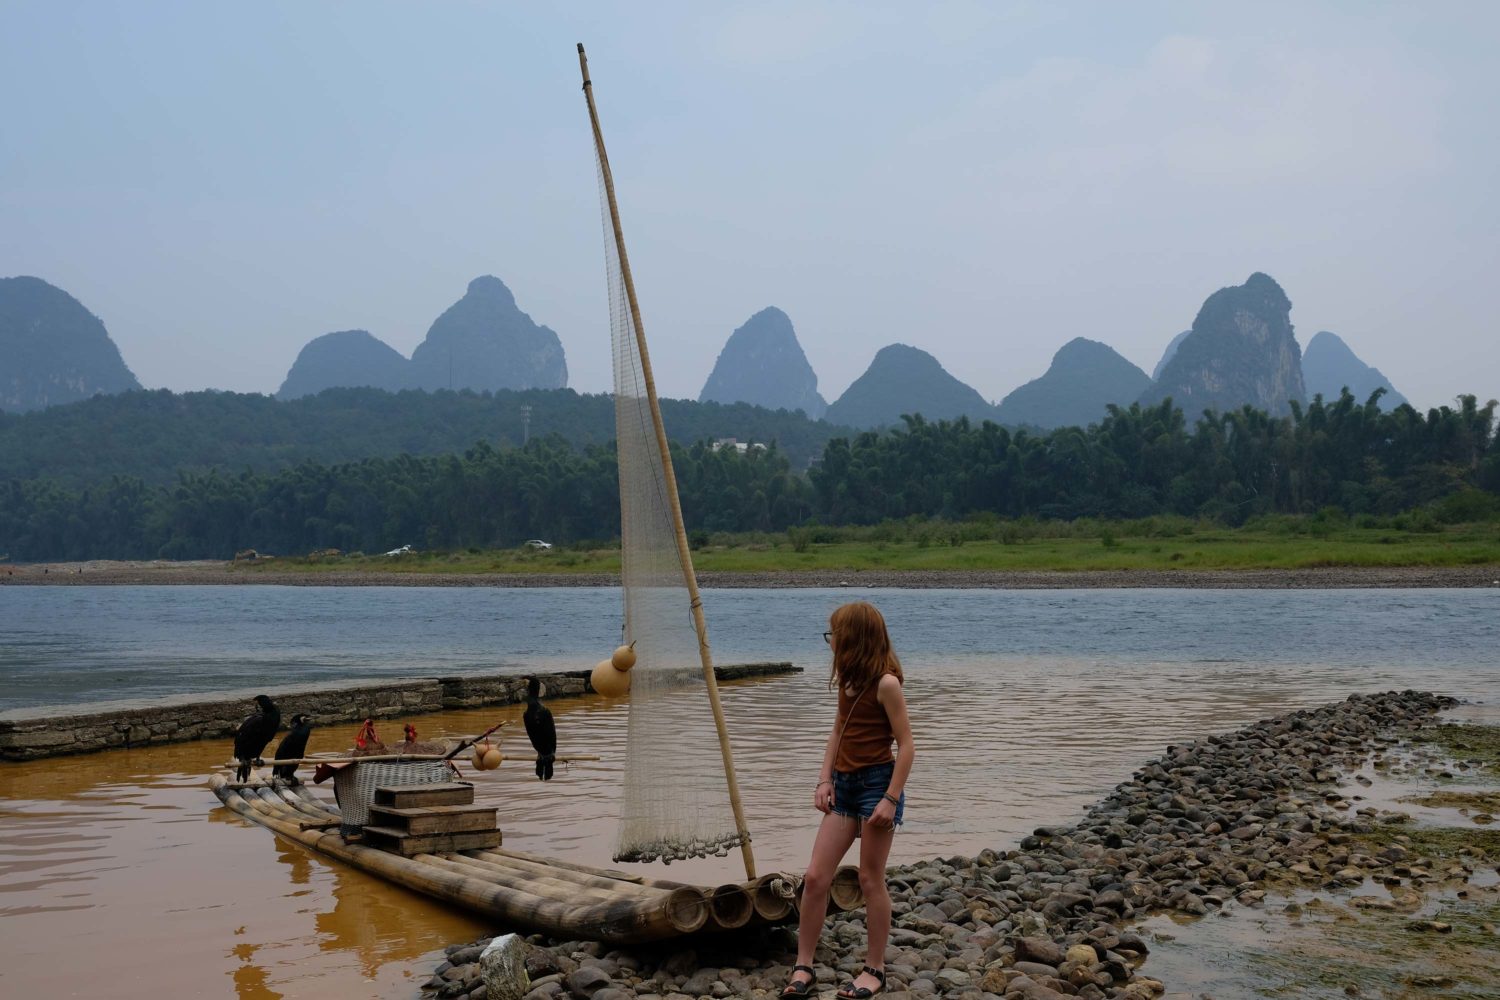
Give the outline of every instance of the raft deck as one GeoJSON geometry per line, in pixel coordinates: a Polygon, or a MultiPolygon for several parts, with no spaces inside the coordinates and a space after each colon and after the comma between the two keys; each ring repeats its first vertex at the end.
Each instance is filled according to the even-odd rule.
{"type": "MultiPolygon", "coordinates": [[[[307,787],[255,781],[241,785],[215,774],[209,784],[222,803],[242,817],[304,847],[433,898],[494,918],[507,929],[543,933],[562,939],[586,939],[625,944],[662,940],[699,932],[727,931],[751,926],[786,923],[794,919],[801,886],[796,875],[770,874],[749,882],[703,887],[564,862],[495,846],[406,854],[362,843],[346,843],[337,831],[341,818],[338,805],[315,796],[307,787]]],[[[846,912],[863,905],[856,868],[845,866],[836,873],[829,908],[846,912]]]]}

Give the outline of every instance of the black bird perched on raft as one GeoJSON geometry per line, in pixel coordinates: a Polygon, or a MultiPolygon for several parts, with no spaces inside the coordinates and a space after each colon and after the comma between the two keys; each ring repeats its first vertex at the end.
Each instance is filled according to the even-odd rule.
{"type": "Polygon", "coordinates": [[[552,714],[539,700],[542,688],[537,677],[529,677],[527,681],[527,708],[524,713],[523,720],[528,737],[537,755],[535,771],[538,778],[545,781],[553,777],[557,743],[556,729],[552,714]]]}
{"type": "Polygon", "coordinates": [[[254,699],[258,710],[242,722],[236,733],[234,741],[234,756],[240,762],[236,773],[237,781],[243,783],[249,779],[253,766],[264,764],[261,755],[280,726],[280,711],[267,695],[259,695],[254,699]]]}
{"type": "MultiPolygon", "coordinates": [[[[308,741],[312,727],[312,719],[303,713],[291,717],[289,731],[277,746],[274,759],[279,760],[287,759],[294,760],[304,758],[308,741]]],[[[297,764],[276,765],[273,769],[273,777],[283,779],[293,786],[300,782],[295,775],[297,764]]]]}

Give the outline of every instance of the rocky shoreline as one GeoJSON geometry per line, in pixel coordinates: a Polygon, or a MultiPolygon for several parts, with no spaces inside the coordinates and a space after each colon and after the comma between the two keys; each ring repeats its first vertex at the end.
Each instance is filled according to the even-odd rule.
{"type": "MultiPolygon", "coordinates": [[[[1038,829],[1015,849],[893,867],[889,875],[894,915],[885,996],[898,1000],[914,997],[1149,1000],[1167,989],[1149,974],[1149,945],[1129,927],[1137,920],[1161,911],[1200,917],[1233,903],[1256,907],[1272,886],[1346,886],[1372,877],[1388,885],[1422,886],[1430,878],[1467,878],[1480,864],[1496,864],[1476,849],[1455,863],[1432,861],[1394,843],[1381,849],[1361,839],[1374,825],[1374,810],[1357,810],[1335,790],[1338,780],[1457,702],[1431,693],[1406,691],[1353,696],[1342,702],[1271,718],[1236,731],[1170,747],[1098,803],[1075,825],[1038,829]]],[[[793,930],[781,927],[754,935],[701,940],[658,949],[610,949],[596,943],[528,939],[526,963],[531,980],[527,1000],[671,1000],[776,996],[790,975],[795,946],[793,930]]],[[[864,914],[858,910],[829,919],[815,960],[824,997],[857,972],[863,961],[864,914]]],[[[477,959],[487,940],[451,947],[425,988],[439,998],[486,997],[477,959]]]]}
{"type": "MultiPolygon", "coordinates": [[[[1138,588],[1215,589],[1446,588],[1500,587],[1500,564],[1458,566],[1327,567],[1292,569],[1157,570],[800,570],[753,572],[698,572],[700,586],[718,588],[1018,589],[1109,589],[1138,588]]],[[[562,573],[394,572],[375,570],[302,571],[243,566],[217,561],[174,562],[158,560],[130,562],[110,561],[8,565],[0,575],[0,586],[209,585],[464,587],[538,588],[547,587],[618,587],[619,577],[610,573],[562,573]]]]}

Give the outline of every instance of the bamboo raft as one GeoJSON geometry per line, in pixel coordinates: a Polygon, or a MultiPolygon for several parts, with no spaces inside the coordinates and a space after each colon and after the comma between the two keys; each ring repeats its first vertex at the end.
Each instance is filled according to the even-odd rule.
{"type": "MultiPolygon", "coordinates": [[[[242,817],[304,847],[422,894],[494,918],[506,927],[568,939],[589,939],[618,944],[649,942],[692,934],[790,922],[795,917],[802,884],[796,875],[770,874],[748,881],[709,888],[565,862],[502,848],[497,831],[494,846],[406,854],[358,842],[347,844],[337,831],[342,818],[337,805],[316,796],[306,787],[256,781],[239,784],[215,774],[209,784],[221,803],[242,817]]],[[[863,905],[856,867],[845,866],[836,873],[829,906],[845,912],[863,905]]]]}

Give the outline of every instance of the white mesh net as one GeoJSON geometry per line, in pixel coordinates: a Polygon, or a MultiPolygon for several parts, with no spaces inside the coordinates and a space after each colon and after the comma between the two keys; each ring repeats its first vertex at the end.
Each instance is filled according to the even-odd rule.
{"type": "Polygon", "coordinates": [[[624,642],[634,644],[637,660],[631,679],[624,786],[616,861],[664,861],[725,854],[740,842],[730,803],[722,755],[713,725],[683,565],[672,517],[670,487],[652,416],[645,376],[599,163],[612,334],[620,495],[624,642]]]}

